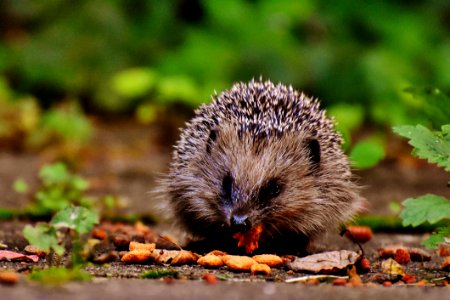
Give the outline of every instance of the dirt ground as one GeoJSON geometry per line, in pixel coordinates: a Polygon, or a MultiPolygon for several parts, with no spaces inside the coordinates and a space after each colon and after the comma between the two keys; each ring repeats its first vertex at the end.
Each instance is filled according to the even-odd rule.
{"type": "MultiPolygon", "coordinates": [[[[444,289],[412,288],[398,288],[393,291],[383,287],[363,288],[348,288],[334,287],[330,284],[317,287],[283,283],[285,279],[303,274],[289,274],[283,269],[275,269],[269,277],[231,272],[225,269],[210,271],[227,280],[214,285],[208,285],[198,279],[206,272],[203,268],[196,266],[175,267],[179,273],[179,280],[168,283],[161,280],[135,280],[145,270],[160,268],[152,265],[125,265],[121,263],[112,263],[105,266],[90,266],[87,270],[99,277],[90,283],[70,283],[58,288],[42,287],[23,279],[18,285],[10,287],[0,285],[1,299],[32,299],[36,298],[55,299],[134,299],[144,297],[199,299],[215,297],[237,299],[263,299],[276,296],[281,298],[312,299],[320,298],[347,299],[373,298],[396,299],[425,296],[430,299],[443,299],[444,289]]],[[[99,122],[96,135],[88,149],[81,154],[77,171],[93,182],[93,193],[101,195],[108,193],[121,196],[127,204],[120,213],[146,213],[154,215],[161,221],[156,227],[159,232],[177,236],[178,232],[173,228],[160,209],[160,205],[150,193],[155,186],[155,180],[165,172],[170,161],[171,145],[176,137],[172,128],[168,134],[163,127],[138,125],[131,121],[99,122]]],[[[370,214],[390,214],[389,203],[428,193],[433,193],[450,197],[450,189],[446,187],[449,177],[443,170],[424,163],[401,163],[390,159],[373,169],[355,172],[357,179],[364,188],[362,193],[368,200],[370,214]]],[[[38,154],[8,152],[0,150],[0,208],[23,208],[29,199],[14,192],[11,186],[17,177],[23,178],[33,186],[37,184],[36,174],[39,168],[53,158],[51,150],[38,154]]],[[[377,248],[395,244],[418,247],[425,236],[421,235],[376,233],[373,239],[363,246],[370,261],[377,261],[377,248]]],[[[441,259],[434,252],[430,262],[411,262],[406,270],[420,278],[441,278],[449,273],[440,270],[441,259]]],[[[0,241],[6,244],[13,239],[18,251],[27,242],[19,237],[23,223],[16,221],[1,221],[0,226],[0,241]]],[[[357,250],[356,246],[336,234],[331,234],[322,240],[324,249],[332,250],[345,249],[357,250]]],[[[32,267],[31,263],[0,262],[0,268],[24,271],[32,267]]],[[[374,263],[372,271],[362,276],[363,281],[372,281],[371,277],[378,273],[380,266],[374,263]]]]}

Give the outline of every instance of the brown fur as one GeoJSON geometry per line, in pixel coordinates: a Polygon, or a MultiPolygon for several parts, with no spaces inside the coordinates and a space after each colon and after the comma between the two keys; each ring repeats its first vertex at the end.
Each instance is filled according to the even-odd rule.
{"type": "MultiPolygon", "coordinates": [[[[271,82],[252,82],[247,85],[238,83],[230,90],[216,97],[210,105],[202,106],[193,120],[187,125],[177,146],[169,175],[163,182],[163,189],[168,196],[178,221],[195,237],[208,239],[215,238],[234,245],[229,232],[230,218],[234,213],[246,214],[251,224],[263,224],[265,229],[262,241],[273,244],[285,242],[292,247],[304,247],[305,242],[351,218],[363,202],[358,194],[358,187],[352,182],[348,160],[340,148],[341,138],[333,129],[333,121],[324,116],[324,111],[319,109],[317,102],[283,85],[274,86],[271,82]],[[233,184],[239,192],[239,202],[225,205],[222,198],[223,179],[228,173],[233,180],[233,184]],[[283,188],[279,195],[261,203],[259,191],[272,178],[278,179],[283,188]],[[320,162],[316,165],[311,162],[309,143],[313,138],[320,144],[320,162]],[[274,116],[279,116],[279,122],[271,125],[274,116]],[[252,114],[256,109],[260,112],[252,119],[252,114]],[[282,110],[281,117],[275,113],[278,109],[282,110]],[[295,239],[302,242],[296,246],[295,239]]],[[[300,253],[305,249],[291,249],[300,253]]]]}

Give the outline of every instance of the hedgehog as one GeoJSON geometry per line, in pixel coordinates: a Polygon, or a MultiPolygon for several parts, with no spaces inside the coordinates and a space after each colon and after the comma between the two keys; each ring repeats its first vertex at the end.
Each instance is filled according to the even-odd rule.
{"type": "Polygon", "coordinates": [[[334,128],[334,120],[326,116],[317,99],[311,98],[289,86],[259,79],[244,83],[240,82],[233,85],[231,89],[212,96],[212,101],[199,107],[195,112],[195,116],[187,123],[175,147],[169,173],[162,182],[162,189],[167,196],[177,221],[191,236],[192,245],[200,245],[237,251],[236,242],[232,237],[237,232],[245,232],[257,225],[264,227],[258,251],[307,253],[314,239],[350,219],[361,208],[364,201],[359,195],[359,187],[353,181],[348,159],[341,149],[342,137],[334,128]]]}

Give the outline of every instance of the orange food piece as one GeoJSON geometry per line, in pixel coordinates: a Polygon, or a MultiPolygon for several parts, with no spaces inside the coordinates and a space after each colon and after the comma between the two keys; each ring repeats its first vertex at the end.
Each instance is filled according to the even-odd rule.
{"type": "Polygon", "coordinates": [[[370,271],[371,269],[371,265],[370,261],[366,258],[362,258],[359,263],[359,267],[360,271],[366,273],[370,271]]]}
{"type": "Polygon", "coordinates": [[[233,235],[233,239],[234,238],[238,240],[238,247],[245,247],[246,253],[251,253],[256,249],[257,249],[259,245],[258,244],[260,236],[263,231],[263,225],[261,224],[257,224],[259,225],[256,225],[246,232],[242,233],[237,233],[233,235]]]}
{"type": "Polygon", "coordinates": [[[210,252],[206,255],[208,255],[223,256],[227,254],[227,253],[220,250],[214,250],[210,252]]]}
{"type": "Polygon", "coordinates": [[[102,228],[96,227],[92,230],[92,237],[97,239],[104,240],[108,237],[108,235],[106,231],[102,228]]]}
{"type": "Polygon", "coordinates": [[[142,243],[131,241],[129,245],[129,249],[130,251],[139,249],[143,249],[148,250],[151,252],[155,249],[156,245],[155,243],[148,244],[144,243],[142,243]]]}
{"type": "Polygon", "coordinates": [[[440,245],[439,246],[439,252],[438,252],[440,257],[450,256],[450,246],[447,246],[442,244],[440,245]]]}
{"type": "Polygon", "coordinates": [[[121,259],[123,262],[130,263],[139,263],[148,261],[151,258],[152,252],[148,250],[144,249],[135,249],[125,254],[121,259]]]}
{"type": "Polygon", "coordinates": [[[264,254],[260,255],[256,255],[252,257],[257,263],[261,264],[265,264],[269,266],[270,267],[274,267],[282,265],[284,263],[282,258],[276,255],[268,254],[264,254]]]}
{"type": "Polygon", "coordinates": [[[373,233],[370,227],[366,226],[348,226],[346,229],[345,236],[351,240],[352,241],[360,243],[364,243],[372,239],[373,233]]]}
{"type": "Polygon", "coordinates": [[[223,261],[221,257],[212,254],[208,254],[198,259],[197,262],[200,265],[205,267],[209,267],[213,268],[220,267],[223,265],[223,261]]]}
{"type": "Polygon", "coordinates": [[[338,286],[345,286],[347,284],[347,280],[343,278],[338,278],[333,281],[333,285],[338,286]]]}
{"type": "Polygon", "coordinates": [[[450,256],[449,256],[447,257],[446,257],[441,266],[442,269],[445,270],[450,270],[450,256]]]}
{"type": "Polygon", "coordinates": [[[406,274],[402,277],[402,281],[408,284],[415,283],[417,282],[416,277],[412,275],[408,274],[406,274]]]}
{"type": "Polygon", "coordinates": [[[382,285],[386,287],[391,287],[392,286],[392,282],[388,281],[384,281],[382,285]]]}
{"type": "Polygon", "coordinates": [[[19,274],[13,271],[0,271],[0,283],[8,284],[13,285],[11,284],[16,284],[19,280],[19,274]]]}
{"type": "Polygon", "coordinates": [[[225,265],[229,267],[231,270],[238,271],[250,271],[252,265],[257,264],[253,259],[247,256],[227,255],[221,257],[225,265]]]}
{"type": "Polygon", "coordinates": [[[216,284],[218,281],[217,277],[215,277],[217,276],[211,273],[205,273],[202,278],[206,283],[211,284],[216,284]]]}
{"type": "Polygon", "coordinates": [[[270,275],[271,271],[271,267],[266,264],[258,263],[252,264],[250,270],[252,274],[257,274],[270,275]]]}
{"type": "Polygon", "coordinates": [[[395,253],[394,260],[398,262],[400,264],[406,264],[410,262],[410,256],[409,251],[408,251],[405,249],[399,248],[401,249],[397,249],[395,253]]]}

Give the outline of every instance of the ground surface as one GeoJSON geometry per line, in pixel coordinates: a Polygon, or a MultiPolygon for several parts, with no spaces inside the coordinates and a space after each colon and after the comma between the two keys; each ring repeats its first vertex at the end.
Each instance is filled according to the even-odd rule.
{"type": "MultiPolygon", "coordinates": [[[[72,283],[56,288],[42,287],[24,280],[18,285],[10,287],[0,285],[1,299],[31,299],[35,298],[56,299],[135,299],[142,297],[197,299],[225,298],[236,299],[262,299],[271,297],[317,299],[315,298],[354,299],[368,298],[397,299],[425,296],[429,299],[443,299],[447,289],[412,288],[398,287],[391,289],[381,287],[365,288],[343,288],[325,284],[315,287],[282,283],[285,279],[303,274],[287,274],[285,270],[276,270],[268,277],[229,272],[226,268],[213,272],[226,280],[212,286],[199,281],[205,270],[197,266],[189,267],[177,267],[181,279],[169,284],[159,280],[135,280],[142,271],[161,267],[142,265],[124,265],[120,263],[113,263],[107,266],[92,266],[87,269],[99,278],[90,283],[72,283]]],[[[145,127],[129,121],[101,123],[89,148],[82,153],[78,166],[79,172],[93,181],[93,192],[99,194],[111,193],[122,196],[127,204],[121,213],[150,213],[159,217],[165,212],[157,209],[161,206],[149,192],[155,185],[155,179],[167,170],[174,135],[172,130],[167,134],[162,127],[145,127]]],[[[389,202],[429,193],[434,193],[450,197],[446,182],[450,179],[444,171],[422,163],[403,163],[391,160],[371,170],[356,172],[359,181],[364,187],[363,194],[368,200],[370,213],[389,214],[389,202]]],[[[37,184],[36,174],[40,166],[52,159],[51,151],[35,154],[0,151],[0,207],[15,208],[24,208],[28,199],[15,193],[11,187],[16,178],[22,177],[33,185],[37,184]]],[[[377,233],[371,241],[364,246],[368,258],[376,262],[378,247],[396,244],[408,246],[420,246],[423,235],[377,233]]],[[[407,271],[421,278],[437,278],[447,275],[440,268],[441,259],[434,253],[431,262],[408,264],[407,271]]],[[[0,240],[7,244],[13,244],[20,250],[26,243],[20,236],[22,221],[0,222],[0,240]]],[[[329,250],[342,249],[357,250],[356,246],[336,234],[332,234],[323,241],[322,246],[329,250]]],[[[0,261],[0,267],[22,271],[29,269],[33,265],[0,261]]],[[[156,227],[161,233],[177,234],[169,224],[162,222],[156,227]]],[[[363,276],[363,281],[371,281],[380,267],[375,263],[371,272],[363,276]]]]}

